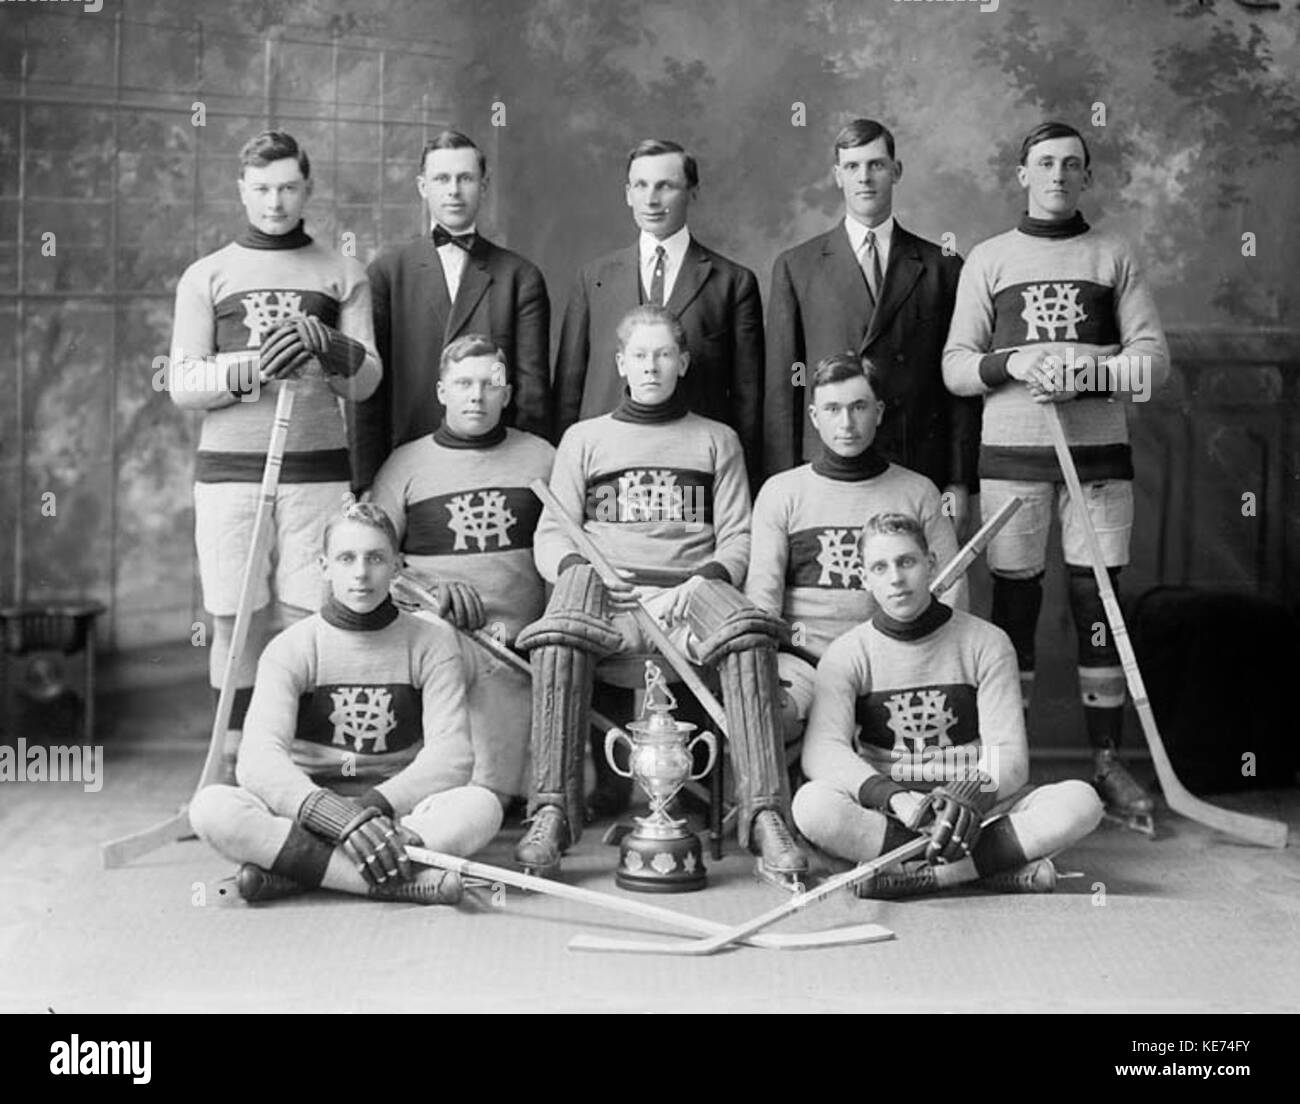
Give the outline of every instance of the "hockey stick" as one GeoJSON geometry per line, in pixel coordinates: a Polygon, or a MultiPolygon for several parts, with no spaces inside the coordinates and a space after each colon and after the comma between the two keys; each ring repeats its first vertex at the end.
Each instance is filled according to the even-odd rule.
{"type": "Polygon", "coordinates": [[[995,535],[1003,528],[1024,502],[1020,497],[1012,497],[986,522],[939,572],[931,582],[930,593],[937,598],[952,587],[986,549],[995,535]]]}
{"type": "MultiPolygon", "coordinates": [[[[493,635],[481,629],[470,631],[453,626],[457,632],[467,636],[490,654],[532,681],[532,669],[528,662],[493,635]]],[[[422,606],[437,615],[438,600],[429,587],[408,568],[396,573],[390,588],[406,600],[422,606]]],[[[621,727],[593,709],[590,717],[596,726],[606,733],[612,729],[621,731],[621,727]]],[[[448,619],[442,618],[448,625],[452,624],[448,619]]]]}
{"type": "MultiPolygon", "coordinates": [[[[715,936],[732,930],[723,924],[647,903],[553,881],[427,849],[407,846],[407,855],[415,862],[455,871],[464,876],[480,878],[600,908],[658,921],[682,931],[715,936]]],[[[874,924],[862,924],[814,932],[756,936],[745,940],[757,946],[773,949],[793,949],[873,942],[891,939],[895,936],[890,929],[874,924]]]]}
{"type": "MultiPolygon", "coordinates": [[[[225,667],[207,753],[194,794],[216,781],[219,776],[226,732],[233,709],[235,690],[233,683],[235,668],[244,650],[252,616],[251,604],[255,583],[254,576],[262,548],[271,530],[269,516],[276,495],[294,400],[294,379],[286,379],[279,388],[250,545],[242,580],[232,637],[225,667]]],[[[101,862],[106,869],[119,867],[157,848],[192,835],[187,803],[176,815],[147,829],[101,845],[101,862]]]]}
{"type": "MultiPolygon", "coordinates": [[[[763,938],[756,933],[840,889],[863,879],[889,865],[917,857],[924,852],[930,842],[930,836],[920,836],[886,854],[826,880],[814,889],[801,894],[738,926],[716,930],[708,939],[671,942],[631,941],[591,935],[580,934],[572,938],[568,944],[569,950],[604,951],[638,954],[657,954],[694,957],[711,955],[724,948],[741,941],[755,942],[763,938]]],[[[847,928],[830,931],[851,931],[855,929],[847,928]]]]}
{"type": "Polygon", "coordinates": [[[1055,404],[1049,402],[1042,405],[1054,448],[1071,497],[1076,502],[1095,577],[1129,689],[1167,804],[1175,811],[1218,830],[1262,846],[1281,848],[1286,846],[1288,826],[1281,821],[1226,810],[1202,800],[1190,793],[1176,776],[1159,732],[1117,598],[1105,563],[1102,549],[1086,505],[1081,484],[1055,404]]]}
{"type": "MultiPolygon", "coordinates": [[[[725,714],[721,705],[700,678],[688,660],[645,606],[639,600],[632,612],[639,626],[652,641],[708,713],[722,735],[729,737],[725,714]]],[[[592,565],[607,585],[623,584],[623,580],[591,538],[567,512],[544,481],[536,478],[530,486],[546,508],[552,513],[569,538],[592,565]]]]}

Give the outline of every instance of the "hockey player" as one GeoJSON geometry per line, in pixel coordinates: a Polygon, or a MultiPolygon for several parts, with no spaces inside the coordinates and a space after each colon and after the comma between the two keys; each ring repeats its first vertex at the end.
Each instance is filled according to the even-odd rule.
{"type": "Polygon", "coordinates": [[[382,371],[373,345],[370,299],[365,273],[360,264],[306,234],[301,216],[312,191],[309,158],[289,134],[270,130],[251,139],[241,150],[238,190],[249,224],[236,240],[191,264],[177,286],[168,389],[177,406],[204,413],[195,468],[195,536],[204,603],[215,624],[209,653],[211,686],[219,688],[225,669],[255,517],[279,388],[284,379],[299,376],[273,513],[273,543],[257,566],[249,636],[234,674],[235,695],[226,751],[232,756],[250,699],[258,655],[273,632],[319,608],[322,594],[315,566],[322,526],[348,491],[350,477],[346,430],[338,399],[355,402],[373,393],[382,371]]]}
{"type": "Polygon", "coordinates": [[[473,764],[461,658],[453,629],[399,611],[389,598],[389,585],[398,563],[398,544],[391,520],[372,502],[348,505],[326,525],[320,566],[332,592],[320,612],[292,625],[269,643],[260,662],[237,765],[238,787],[217,785],[201,790],[190,807],[191,823],[199,836],[241,867],[235,882],[245,900],[263,901],[318,887],[419,904],[455,904],[462,892],[457,874],[436,869],[413,870],[403,850],[407,844],[468,856],[489,842],[501,824],[501,807],[489,791],[469,783],[473,764]]]}
{"type": "Polygon", "coordinates": [[[817,685],[803,751],[803,770],[810,780],[795,794],[794,817],[801,832],[831,854],[860,864],[898,847],[922,832],[930,837],[924,861],[880,873],[858,884],[859,896],[884,897],[930,892],[977,880],[1008,891],[1045,892],[1055,887],[1055,871],[1049,857],[1094,830],[1102,815],[1102,805],[1092,787],[1075,779],[1026,791],[1028,756],[1014,650],[1005,633],[983,620],[940,604],[928,591],[938,563],[918,520],[901,514],[876,514],[865,523],[862,554],[866,584],[878,606],[871,619],[832,642],[817,670],[817,685]]]}
{"type": "Polygon", "coordinates": [[[554,875],[564,851],[581,833],[581,752],[586,741],[595,664],[609,654],[653,652],[629,612],[639,596],[693,661],[719,669],[740,809],[738,835],[758,856],[759,873],[786,886],[796,885],[808,867],[788,828],[788,784],[781,761],[775,649],[784,629],[778,618],[748,603],[736,588],[745,573],[750,544],[750,503],[743,452],[734,430],[688,411],[677,384],[691,363],[680,324],[665,308],[647,304],[630,310],[618,325],[617,371],[626,380],[627,394],[615,412],[580,422],[567,430],[557,452],[550,488],[571,517],[579,519],[627,581],[607,588],[548,511],[543,510],[534,545],[538,570],[555,587],[544,617],[521,632],[517,646],[531,653],[533,676],[531,827],[515,853],[524,868],[554,875]]]}
{"type": "MultiPolygon", "coordinates": [[[[467,334],[448,345],[441,353],[437,394],[446,416],[434,432],[397,448],[380,469],[372,486],[373,499],[394,521],[408,568],[435,586],[446,615],[461,629],[487,628],[500,642],[512,646],[522,627],[538,618],[545,608],[545,590],[533,560],[533,538],[541,505],[528,487],[535,478],[548,479],[556,450],[544,439],[501,423],[512,396],[504,352],[485,334],[467,334]]],[[[462,636],[475,760],[475,782],[494,791],[506,806],[512,797],[525,794],[531,691],[526,678],[462,636]]]]}
{"type": "MultiPolygon", "coordinates": [[[[876,604],[864,586],[859,547],[864,519],[878,512],[900,512],[919,518],[941,564],[957,555],[957,538],[951,521],[942,511],[939,490],[924,476],[882,458],[873,445],[884,412],[877,369],[870,359],[847,352],[825,357],[812,373],[810,419],[821,438],[821,454],[809,464],[771,477],[762,487],[754,504],[751,559],[745,585],[746,596],[756,605],[786,619],[801,655],[782,652],[779,661],[782,684],[789,687],[786,740],[797,737],[811,705],[815,664],[833,639],[872,616],[876,604]]],[[[966,608],[966,584],[962,579],[942,599],[956,608],[966,608]]]]}
{"type": "Polygon", "coordinates": [[[1048,532],[1053,513],[1060,515],[1070,605],[1078,643],[1078,676],[1089,740],[1095,752],[1095,783],[1110,809],[1130,824],[1150,832],[1152,800],[1118,759],[1126,683],[1092,570],[1081,521],[1085,508],[1096,530],[1113,580],[1128,561],[1133,517],[1133,468],[1124,403],[1144,401],[1168,374],[1168,351],[1156,310],[1131,247],[1118,236],[1091,228],[1078,210],[1079,197],[1091,184],[1088,147],[1079,132],[1064,123],[1044,122],[1022,142],[1018,175],[1029,209],[1017,227],[976,246],[963,269],[943,364],[945,383],[955,394],[985,397],[979,471],[983,511],[990,516],[1011,496],[1020,496],[1025,504],[992,541],[987,556],[994,582],[992,620],[1007,631],[1016,647],[1025,701],[1029,703],[1035,665],[1034,637],[1041,606],[1048,532]],[[1087,502],[1074,502],[1067,489],[1038,403],[1056,402],[1087,502]]]}

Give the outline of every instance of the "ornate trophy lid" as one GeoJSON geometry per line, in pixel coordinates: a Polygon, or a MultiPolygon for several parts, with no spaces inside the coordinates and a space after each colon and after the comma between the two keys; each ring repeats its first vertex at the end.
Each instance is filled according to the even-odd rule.
{"type": "Polygon", "coordinates": [[[667,682],[660,667],[652,660],[646,660],[644,703],[641,720],[629,723],[628,728],[643,738],[654,741],[676,741],[693,731],[697,727],[689,723],[676,721],[672,714],[678,703],[667,682]]]}

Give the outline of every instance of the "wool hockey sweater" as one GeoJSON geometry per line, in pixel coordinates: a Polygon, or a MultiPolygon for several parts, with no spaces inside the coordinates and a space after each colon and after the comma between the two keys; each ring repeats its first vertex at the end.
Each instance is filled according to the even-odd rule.
{"type": "Polygon", "coordinates": [[[1090,389],[1057,406],[1082,481],[1134,477],[1124,404],[1110,399],[1141,401],[1164,382],[1169,370],[1167,346],[1153,300],[1129,245],[1117,236],[1093,229],[1080,220],[1084,232],[1068,237],[1041,237],[1017,228],[978,244],[963,266],[943,361],[944,382],[955,395],[985,395],[979,471],[981,477],[1060,482],[1062,478],[1043,415],[1023,383],[1008,376],[1006,363],[1014,351],[1047,343],[1064,359],[1121,354],[1127,361],[1110,372],[1093,372],[1090,389]],[[1108,383],[1129,383],[1127,389],[1098,386],[1103,375],[1108,383]]]}
{"type": "MultiPolygon", "coordinates": [[[[745,586],[746,596],[758,606],[781,616],[796,629],[795,641],[820,657],[835,637],[870,618],[877,606],[865,588],[859,541],[866,518],[881,512],[902,512],[920,521],[940,567],[956,555],[959,546],[950,519],[942,514],[940,492],[929,479],[900,465],[888,464],[880,475],[858,480],[835,479],[819,473],[813,463],[770,477],[759,491],[753,511],[751,560],[745,586]]],[[[944,603],[962,608],[966,601],[966,585],[963,579],[943,595],[944,603]]]]}
{"type": "Polygon", "coordinates": [[[388,799],[396,815],[407,815],[425,796],[469,783],[474,764],[461,655],[453,629],[387,607],[391,620],[377,628],[351,629],[330,622],[328,610],[305,618],[274,637],[260,657],[251,703],[246,717],[237,768],[238,783],[263,799],[275,813],[292,818],[307,795],[318,786],[362,788],[367,781],[388,799]]]}
{"type": "Polygon", "coordinates": [[[261,384],[256,401],[239,400],[226,383],[226,367],[231,359],[242,359],[241,375],[250,383],[257,375],[257,351],[265,337],[282,322],[308,314],[364,345],[366,361],[354,377],[331,384],[317,366],[303,373],[297,382],[281,477],[282,482],[347,481],[350,477],[346,429],[338,395],[343,391],[352,402],[367,398],[378,384],[381,370],[374,344],[369,289],[363,266],[314,240],[297,248],[264,249],[233,242],[189,265],[177,287],[168,389],[177,406],[204,412],[195,472],[197,482],[259,482],[262,476],[280,382],[261,384]]]}
{"type": "MultiPolygon", "coordinates": [[[[616,568],[630,570],[633,585],[675,586],[701,570],[738,586],[743,582],[749,557],[751,508],[745,464],[737,433],[722,423],[691,413],[652,425],[620,419],[618,412],[576,423],[566,432],[557,450],[550,488],[571,517],[579,519],[616,568]]],[[[554,582],[565,557],[581,554],[545,509],[534,538],[537,569],[548,582],[554,582]]]]}
{"type": "Polygon", "coordinates": [[[994,780],[1002,797],[1017,791],[1027,780],[1027,747],[1016,657],[1009,637],[998,627],[960,610],[944,618],[941,607],[934,603],[910,628],[878,612],[872,621],[850,630],[831,644],[817,668],[816,688],[806,731],[802,763],[807,778],[829,781],[856,796],[866,779],[880,773],[908,789],[929,789],[933,783],[969,776],[977,767],[994,780]]]}
{"type": "Polygon", "coordinates": [[[533,560],[534,534],[542,506],[528,485],[536,478],[549,479],[556,450],[542,438],[510,427],[500,443],[484,447],[447,447],[432,433],[396,449],[376,474],[371,497],[393,518],[408,566],[431,581],[459,581],[473,585],[483,600],[490,632],[500,625],[503,640],[510,644],[523,626],[539,618],[545,607],[545,588],[533,560]]]}

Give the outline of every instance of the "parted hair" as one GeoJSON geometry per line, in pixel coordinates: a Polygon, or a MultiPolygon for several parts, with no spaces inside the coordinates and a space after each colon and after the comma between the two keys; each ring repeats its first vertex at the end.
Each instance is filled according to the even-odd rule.
{"type": "Polygon", "coordinates": [[[1088,169],[1090,162],[1090,155],[1086,139],[1077,129],[1070,125],[1059,121],[1045,121],[1032,129],[1024,138],[1019,152],[1019,164],[1023,166],[1027,164],[1029,153],[1033,146],[1041,142],[1053,139],[1073,137],[1080,141],[1084,154],[1084,167],[1088,169]]]}
{"type": "Polygon", "coordinates": [[[440,132],[425,143],[420,156],[419,165],[419,172],[423,174],[428,156],[431,152],[439,150],[462,149],[473,149],[476,153],[481,177],[487,175],[486,157],[479,146],[464,133],[448,128],[440,132]]]}
{"type": "Polygon", "coordinates": [[[310,162],[306,153],[291,135],[282,131],[269,130],[260,133],[247,141],[241,149],[239,155],[241,179],[245,168],[251,166],[264,167],[276,161],[288,158],[296,159],[303,177],[310,179],[310,162]]]}
{"type": "Polygon", "coordinates": [[[400,543],[394,524],[384,509],[374,502],[366,501],[358,502],[350,501],[328,520],[324,528],[322,539],[322,553],[328,557],[330,539],[333,531],[338,525],[347,522],[354,522],[378,530],[385,535],[394,554],[400,553],[400,543]]]}
{"type": "Polygon", "coordinates": [[[699,181],[698,164],[694,156],[689,153],[679,144],[670,140],[650,138],[642,140],[629,152],[625,171],[629,171],[633,162],[639,158],[672,153],[681,154],[686,182],[689,188],[697,188],[699,181]]]}
{"type": "Polygon", "coordinates": [[[471,357],[480,356],[493,356],[501,365],[509,378],[509,368],[505,352],[489,336],[479,333],[469,333],[461,336],[446,346],[441,355],[439,365],[439,378],[444,377],[452,365],[471,357]]]}
{"type": "Polygon", "coordinates": [[[866,379],[877,402],[884,402],[881,374],[875,363],[868,357],[859,355],[851,351],[843,351],[826,357],[819,361],[812,375],[810,391],[810,398],[815,401],[816,392],[819,387],[840,382],[847,379],[862,377],[866,379]]]}
{"type": "Polygon", "coordinates": [[[903,535],[912,537],[926,555],[930,553],[930,547],[923,526],[916,518],[906,514],[895,512],[881,512],[868,518],[862,531],[859,547],[864,554],[866,542],[871,535],[903,535]]]}
{"type": "Polygon", "coordinates": [[[835,139],[832,153],[833,163],[838,164],[838,152],[842,149],[853,149],[867,145],[881,137],[885,140],[886,148],[890,158],[895,159],[895,140],[891,131],[877,120],[858,118],[851,121],[841,129],[835,139]]]}
{"type": "Polygon", "coordinates": [[[620,320],[616,329],[616,334],[620,350],[625,348],[633,329],[639,325],[648,325],[663,324],[669,327],[680,351],[687,351],[685,331],[677,316],[662,306],[655,304],[642,304],[628,311],[620,320]]]}

